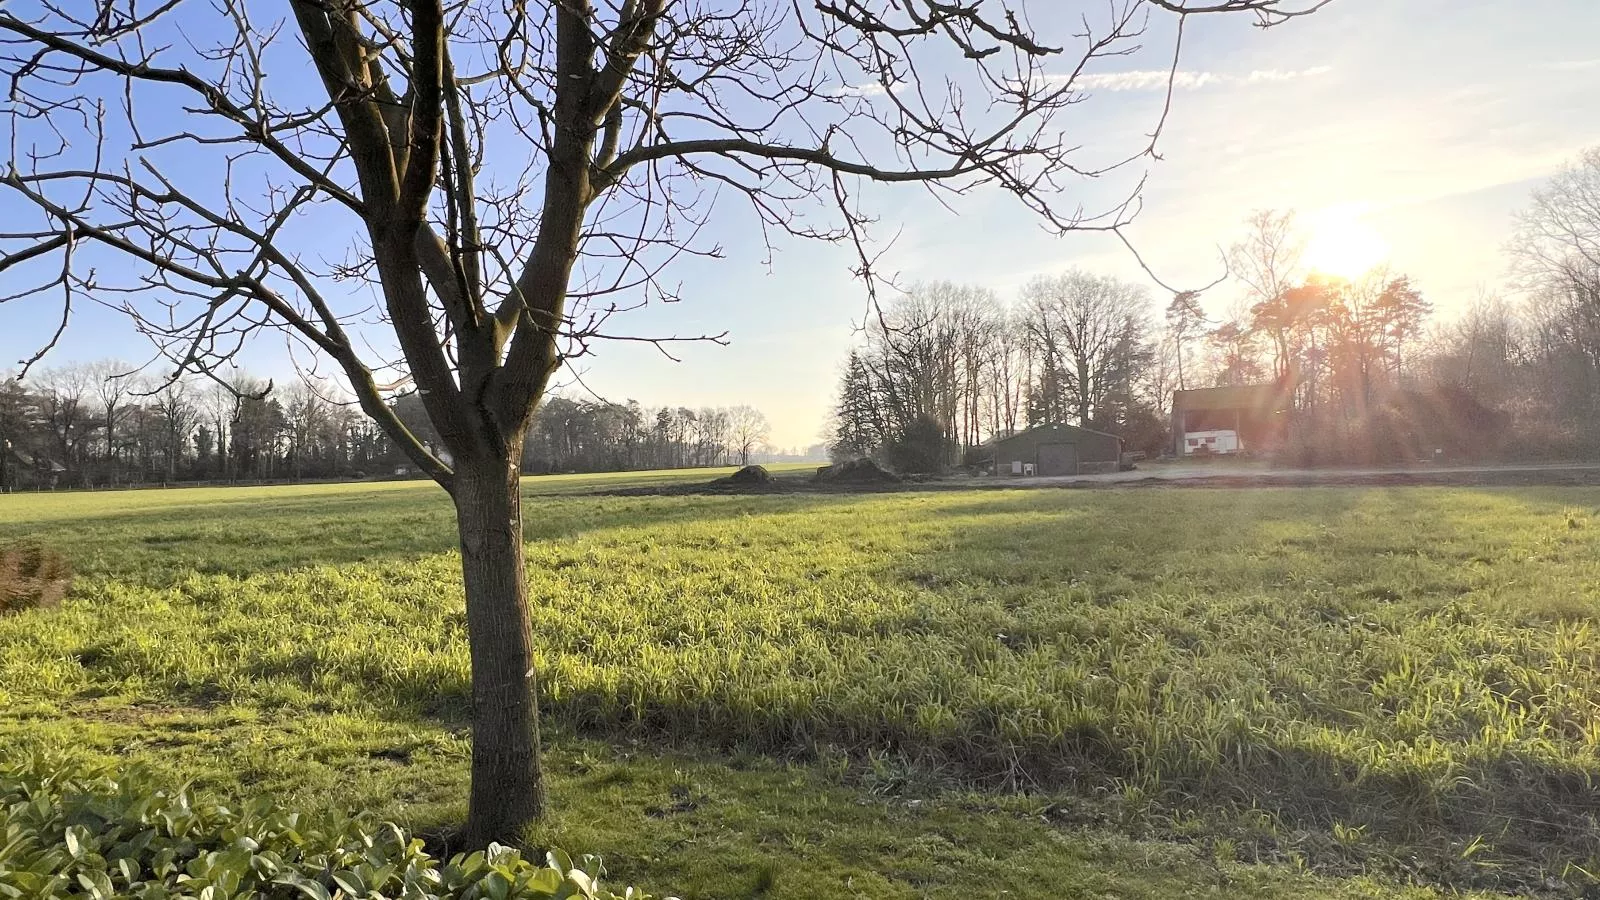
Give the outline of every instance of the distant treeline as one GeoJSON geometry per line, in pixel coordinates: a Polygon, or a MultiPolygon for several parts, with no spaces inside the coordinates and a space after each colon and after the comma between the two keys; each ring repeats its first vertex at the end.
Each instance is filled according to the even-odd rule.
{"type": "MultiPolygon", "coordinates": [[[[624,403],[581,400],[552,395],[542,402],[523,446],[523,468],[529,473],[614,471],[746,464],[772,456],[767,447],[770,427],[764,414],[751,406],[649,409],[632,400],[624,403]]],[[[415,394],[399,398],[396,404],[398,416],[427,444],[438,442],[415,394]]]]}
{"type": "MultiPolygon", "coordinates": [[[[224,383],[191,379],[165,383],[115,360],[37,370],[22,381],[12,376],[0,381],[0,489],[96,487],[191,481],[334,479],[408,475],[412,465],[380,430],[330,382],[300,379],[284,386],[243,375],[224,383]]],[[[610,471],[644,468],[710,466],[766,458],[767,419],[747,405],[728,409],[645,408],[634,402],[581,401],[553,395],[542,405],[524,447],[524,470],[532,473],[610,471]]],[[[393,401],[400,418],[426,443],[437,442],[414,394],[393,401]]]]}
{"type": "Polygon", "coordinates": [[[1518,218],[1511,251],[1516,301],[1486,293],[1450,302],[1457,315],[1441,322],[1415,280],[1382,266],[1350,279],[1309,271],[1301,257],[1306,242],[1290,213],[1258,212],[1229,257],[1231,304],[1222,316],[1209,315],[1192,292],[1158,301],[1141,286],[1076,270],[1031,281],[1009,305],[985,288],[940,282],[919,284],[884,304],[845,363],[832,420],[830,451],[836,457],[875,456],[914,467],[978,461],[985,440],[1045,422],[1076,424],[1122,435],[1127,448],[1158,455],[1172,447],[1170,406],[1173,389],[1275,383],[1289,399],[1283,439],[1268,452],[1296,464],[1391,461],[1441,452],[1453,459],[1582,458],[1600,455],[1600,205],[1600,149],[1595,149],[1535,194],[1529,210],[1518,218]]]}

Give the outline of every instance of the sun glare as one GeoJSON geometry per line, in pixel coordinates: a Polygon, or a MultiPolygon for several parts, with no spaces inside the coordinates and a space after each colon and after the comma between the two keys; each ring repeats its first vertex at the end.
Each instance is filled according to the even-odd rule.
{"type": "Polygon", "coordinates": [[[1305,251],[1305,262],[1316,272],[1348,280],[1359,278],[1386,259],[1390,248],[1378,232],[1353,215],[1329,215],[1318,224],[1305,251]]]}

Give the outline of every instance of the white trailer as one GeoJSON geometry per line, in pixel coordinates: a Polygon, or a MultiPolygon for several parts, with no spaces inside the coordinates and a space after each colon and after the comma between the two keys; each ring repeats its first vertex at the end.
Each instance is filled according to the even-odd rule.
{"type": "Polygon", "coordinates": [[[1209,431],[1186,432],[1184,436],[1184,455],[1207,454],[1236,454],[1242,450],[1237,431],[1231,430],[1211,430],[1209,431]]]}

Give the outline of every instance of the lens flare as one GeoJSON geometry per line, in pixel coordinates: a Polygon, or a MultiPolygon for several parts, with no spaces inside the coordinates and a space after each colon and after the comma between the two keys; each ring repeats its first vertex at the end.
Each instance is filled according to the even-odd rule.
{"type": "Polygon", "coordinates": [[[1389,252],[1388,244],[1377,231],[1353,215],[1341,214],[1325,216],[1316,227],[1305,251],[1305,262],[1315,272],[1348,280],[1356,280],[1387,259],[1389,252]]]}

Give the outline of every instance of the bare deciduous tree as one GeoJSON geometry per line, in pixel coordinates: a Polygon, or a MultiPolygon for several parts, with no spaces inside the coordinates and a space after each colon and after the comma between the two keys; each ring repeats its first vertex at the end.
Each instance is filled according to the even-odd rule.
{"type": "Polygon", "coordinates": [[[1147,141],[1087,163],[1063,118],[1083,97],[1078,76],[1102,61],[1136,51],[1149,14],[1186,17],[1200,12],[1245,12],[1265,26],[1313,11],[1329,0],[1111,0],[1049,11],[1061,34],[1040,33],[1023,8],[939,0],[703,3],[690,0],[488,0],[287,0],[288,17],[242,0],[87,0],[0,12],[0,70],[8,87],[6,191],[35,214],[8,216],[0,236],[0,270],[39,278],[6,296],[57,296],[63,323],[85,301],[120,306],[178,370],[218,371],[252,333],[278,331],[338,365],[363,410],[453,497],[459,522],[473,683],[473,749],[468,841],[511,836],[544,808],[516,461],[526,428],[553,372],[613,330],[613,314],[672,293],[656,276],[675,257],[718,250],[697,238],[719,193],[740,199],[768,232],[850,242],[866,275],[873,262],[860,195],[864,182],[912,183],[960,193],[987,186],[1006,191],[1056,229],[1119,229],[1134,211],[1133,200],[1087,214],[1062,191],[1077,179],[1154,156],[1158,121],[1147,141]],[[438,454],[418,440],[386,404],[386,386],[412,385],[442,443],[438,454]]]}
{"type": "Polygon", "coordinates": [[[1280,379],[1288,376],[1295,356],[1293,316],[1284,296],[1302,277],[1301,262],[1306,242],[1297,229],[1292,211],[1261,210],[1249,217],[1247,235],[1231,248],[1229,254],[1230,270],[1244,285],[1251,304],[1250,311],[1252,327],[1271,339],[1274,351],[1273,374],[1280,379]]]}
{"type": "Polygon", "coordinates": [[[1057,277],[1040,276],[1023,288],[1021,316],[1040,369],[1032,389],[1037,422],[1063,422],[1071,415],[1081,426],[1092,427],[1112,413],[1109,408],[1124,398],[1142,363],[1148,358],[1149,294],[1143,287],[1116,279],[1073,270],[1057,277]]]}
{"type": "Polygon", "coordinates": [[[154,396],[154,409],[159,414],[162,439],[162,453],[165,463],[166,477],[169,481],[176,479],[179,464],[184,455],[199,414],[187,387],[182,382],[174,381],[162,387],[154,396]]]}
{"type": "Polygon", "coordinates": [[[1578,283],[1592,293],[1600,279],[1600,146],[1584,151],[1579,158],[1534,192],[1530,206],[1517,217],[1518,231],[1512,249],[1525,288],[1566,291],[1578,283]]]}
{"type": "Polygon", "coordinates": [[[131,376],[136,367],[118,360],[105,360],[91,366],[91,373],[94,380],[96,396],[99,402],[104,435],[106,456],[115,465],[117,455],[116,434],[121,415],[125,409],[124,402],[137,385],[131,376]]]}
{"type": "Polygon", "coordinates": [[[751,455],[768,440],[770,433],[770,426],[766,417],[762,412],[748,405],[739,405],[728,410],[729,434],[733,450],[738,453],[741,467],[749,465],[751,455]]]}
{"type": "Polygon", "coordinates": [[[1579,393],[1587,398],[1590,416],[1600,413],[1600,146],[1589,149],[1533,194],[1531,206],[1520,215],[1512,250],[1522,285],[1529,293],[1532,313],[1546,335],[1546,343],[1563,351],[1574,363],[1581,382],[1579,393]]]}
{"type": "Polygon", "coordinates": [[[82,471],[77,464],[98,425],[91,405],[96,382],[87,368],[78,365],[43,371],[39,378],[40,419],[49,431],[52,445],[48,451],[58,465],[72,471],[82,471]]]}
{"type": "Polygon", "coordinates": [[[1003,309],[992,291],[967,285],[941,281],[914,284],[883,305],[865,333],[865,345],[857,359],[867,367],[883,406],[883,418],[888,434],[895,435],[919,421],[935,421],[956,446],[969,446],[977,443],[976,433],[982,423],[982,391],[990,386],[984,376],[993,356],[991,344],[999,330],[1003,309]]]}

